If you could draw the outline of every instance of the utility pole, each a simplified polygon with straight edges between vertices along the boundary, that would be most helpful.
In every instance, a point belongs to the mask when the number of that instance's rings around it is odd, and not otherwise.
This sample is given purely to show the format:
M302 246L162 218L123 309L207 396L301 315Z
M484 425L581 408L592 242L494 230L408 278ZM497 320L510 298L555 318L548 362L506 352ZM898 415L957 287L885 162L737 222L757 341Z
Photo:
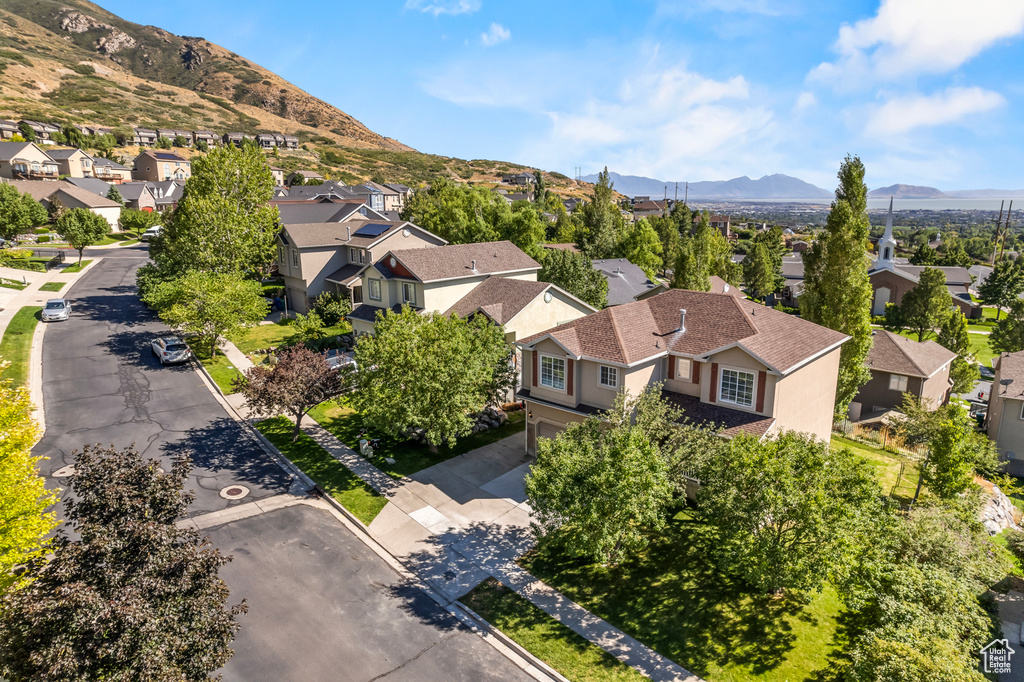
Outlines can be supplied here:
M684 205L688 205L688 180L685 184Z
M996 250L999 240L1003 212L1003 208L1005 204L1005 199L1001 203L1000 210L996 225L996 233L990 264L995 265Z
M667 198L667 183L664 187L663 211L663 217L667 216L668 211Z
M678 182L675 182L675 184L674 203L678 203Z
M999 260L1002 261L1005 247L1005 238L1009 232L1010 226L1010 222L1012 211L1013 200L1011 199L1007 212L1004 228L999 243L1000 250L999 251Z

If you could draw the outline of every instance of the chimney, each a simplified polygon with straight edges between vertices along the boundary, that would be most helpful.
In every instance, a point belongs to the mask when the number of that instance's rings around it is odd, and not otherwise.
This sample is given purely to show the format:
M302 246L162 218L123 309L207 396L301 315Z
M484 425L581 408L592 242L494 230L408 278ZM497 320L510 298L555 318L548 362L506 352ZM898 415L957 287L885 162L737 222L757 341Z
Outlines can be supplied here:
M686 332L685 323L686 310L684 309L679 309L680 317L680 323L679 332Z
M471 270L475 272L477 271L476 262L476 260L475 259L471 261Z
M347 237L346 241L350 241L351 239L351 226L347 226Z

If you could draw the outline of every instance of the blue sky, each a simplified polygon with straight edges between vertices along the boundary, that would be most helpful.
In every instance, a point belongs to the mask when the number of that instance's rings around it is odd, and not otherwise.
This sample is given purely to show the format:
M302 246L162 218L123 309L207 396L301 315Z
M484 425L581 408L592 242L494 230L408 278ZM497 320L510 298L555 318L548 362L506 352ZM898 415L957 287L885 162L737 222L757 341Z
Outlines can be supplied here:
M950 189L1024 189L1024 2L1020 0L901 0L826 2L806 0L678 0L567 2L468 0L320 1L284 4L277 0L178 0L172 3L101 0L102 5L125 19L211 40L252 60L361 120L368 127L426 152L458 157L508 160L570 174L580 165L586 175L602 168L671 181L716 180L781 172L833 189L839 163L846 153L858 154L866 162L869 188L900 182Z

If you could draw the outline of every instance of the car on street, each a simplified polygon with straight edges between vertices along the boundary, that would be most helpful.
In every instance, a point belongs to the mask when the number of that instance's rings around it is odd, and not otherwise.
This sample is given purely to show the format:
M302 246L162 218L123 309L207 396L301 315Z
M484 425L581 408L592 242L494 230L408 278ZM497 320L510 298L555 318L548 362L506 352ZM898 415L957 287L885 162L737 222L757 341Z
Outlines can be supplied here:
M180 339L176 337L158 337L152 341L151 348L154 355L158 358L162 365L172 363L183 363L188 361L191 356L191 352L188 346Z
M46 322L67 320L71 312L71 306L70 302L62 298L48 300L42 310L41 315L42 321Z
M149 228L140 236L140 241L147 242L156 237L161 233L162 226L157 225Z

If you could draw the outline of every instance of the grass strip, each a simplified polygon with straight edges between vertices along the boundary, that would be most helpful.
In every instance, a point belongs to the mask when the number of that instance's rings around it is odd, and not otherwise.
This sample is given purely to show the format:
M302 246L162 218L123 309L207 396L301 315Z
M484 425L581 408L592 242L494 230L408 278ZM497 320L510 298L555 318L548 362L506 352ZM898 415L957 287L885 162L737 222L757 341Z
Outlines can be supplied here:
M18 290L22 290L26 288L27 284L14 280L6 278L0 278L0 287Z
M40 286L40 291L54 292L58 292L65 286L65 282L55 282L47 282Z
M81 264L77 264L64 268L61 272L71 274L80 272L92 262L92 260L83 260Z
M293 423L285 417L277 417L258 422L255 427L291 461L364 524L368 525L387 503L387 499L374 490L333 457L308 435L301 432L296 442L292 442Z
M546 663L573 682L621 682L629 680L639 681L648 679L556 620L542 610L491 577L461 599L463 603L529 652Z
M12 364L4 373L5 378L10 378L15 386L24 386L28 383L29 371L29 364L33 334L40 317L42 308L38 306L24 306L16 313L8 325L0 342L0 358Z

